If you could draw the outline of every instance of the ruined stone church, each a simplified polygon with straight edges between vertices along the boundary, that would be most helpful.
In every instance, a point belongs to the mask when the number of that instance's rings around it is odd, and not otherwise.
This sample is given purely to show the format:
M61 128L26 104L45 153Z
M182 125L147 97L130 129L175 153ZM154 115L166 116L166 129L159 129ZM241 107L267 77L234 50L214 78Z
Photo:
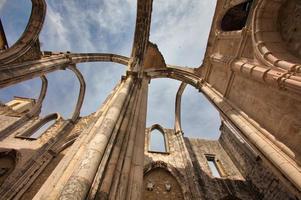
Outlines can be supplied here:
M198 68L176 66L167 64L157 46L149 41L152 9L152 0L138 0L135 31L131 56L102 53L81 53L40 51L39 36L47 10L45 0L32 0L32 9L30 18L25 31L13 46L8 47L4 29L0 25L0 87L4 88L33 78L40 77L42 85L38 99L16 97L12 101L0 104L0 199L43 200L47 199L74 200L94 199L129 200L281 200L301 200L301 0L218 0L203 62ZM181 98L186 85L191 85L200 91L221 115L220 138L215 141L186 138L181 127ZM85 95L85 80L76 65L85 62L113 62L128 66L119 82L98 110L88 116L81 116L80 111ZM71 119L63 119L58 112L40 117L41 106L47 91L47 74L58 70L71 70L78 79L80 86L77 103ZM162 127L159 123L146 128L147 99L149 82L156 78L167 78L181 81L175 101L175 127ZM164 149L159 151L150 148L150 142L154 133L160 133L164 142ZM52 123L47 129L42 129L47 123Z

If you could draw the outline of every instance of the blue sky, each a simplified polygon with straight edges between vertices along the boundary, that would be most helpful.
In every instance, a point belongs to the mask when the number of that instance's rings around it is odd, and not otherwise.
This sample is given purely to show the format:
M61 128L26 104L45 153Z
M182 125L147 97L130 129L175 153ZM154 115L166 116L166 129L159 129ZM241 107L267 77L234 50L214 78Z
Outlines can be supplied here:
M87 1L75 0L62 1L52 0L47 0L47 14L40 38L41 45L43 50L81 52L110 52L130 56L135 26L136 8L136 0L91 0ZM157 44L165 59L168 64L196 67L201 65L205 51L215 5L215 0L181 0L180 5L178 0L154 0L152 18L150 41ZM184 93L182 103L182 125L186 136L213 139L217 139L219 134L218 130L220 123L218 113L208 101L195 88L188 86ZM77 65L85 78L87 85L86 98L81 112L82 116L89 114L99 108L104 99L120 79L121 75L125 73L125 67L119 64L105 63L88 63ZM49 86L47 95L43 105L42 116L53 112L59 112L65 118L70 117L75 106L79 88L78 81L69 70L53 72L47 75ZM147 127L157 122L166 128L174 128L174 110L175 96L180 82L168 79L156 79L151 81L149 93ZM0 15L10 46L20 37L26 26L31 11L31 0L0 0ZM14 95L35 98L39 95L41 82L38 78L10 87L0 90L0 101L5 102L10 100Z

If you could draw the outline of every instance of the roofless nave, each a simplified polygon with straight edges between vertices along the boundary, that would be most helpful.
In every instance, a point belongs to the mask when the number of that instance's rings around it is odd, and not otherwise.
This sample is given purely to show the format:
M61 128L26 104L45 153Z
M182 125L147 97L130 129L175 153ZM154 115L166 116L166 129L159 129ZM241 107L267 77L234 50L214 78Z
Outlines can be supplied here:
M157 46L149 41L149 34L151 22L152 0L137 0L137 17L132 52L130 58L120 55L101 53L78 53L62 52L58 53L40 50L39 35L42 28L46 12L46 2L42 0L32 0L32 12L27 26L23 34L15 44L8 48L4 32L1 30L0 77L0 87L4 88L37 77L41 78L42 86L38 100L17 97L11 102L1 105L0 150L0 195L2 199L211 199L301 199L301 152L300 148L301 138L301 76L300 33L301 29L300 2L296 0L218 0L203 64L197 69L167 65ZM221 135L218 141L183 138L181 126L181 97L187 83L192 85L206 96L219 112L221 117ZM85 95L85 80L76 65L85 62L114 62L127 66L126 72L99 110L87 117L80 117L80 111ZM47 74L59 70L72 70L81 85L77 103L71 118L66 120L56 113L43 117L39 117L41 106L47 90ZM175 123L174 129L167 129L157 124L147 128L146 123L148 84L150 80L157 78L168 78L183 81L176 96ZM163 152L158 152L148 147L154 131L161 133L165 143ZM50 121L56 122L38 137L34 136L37 130Z

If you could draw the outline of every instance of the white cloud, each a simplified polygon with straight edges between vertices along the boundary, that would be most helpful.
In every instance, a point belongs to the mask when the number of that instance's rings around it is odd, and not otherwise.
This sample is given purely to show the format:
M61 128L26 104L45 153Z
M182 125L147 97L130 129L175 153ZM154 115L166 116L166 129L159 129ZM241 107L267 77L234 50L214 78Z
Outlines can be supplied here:
M175 64L193 67L198 67L201 63L206 46L215 4L215 1L209 0L200 1L198 0L182 0L179 7L179 1L173 0L168 1L154 1L152 20L151 39L153 42L157 43L167 62L171 64Z
M48 41L56 41L58 36L64 42L58 43L54 42L55 45L48 45L46 46L52 50L59 50L66 51L67 49L74 52L113 52L121 54L129 55L133 37L136 10L136 6L128 1L104 1L92 0L88 2L76 1L62 1L58 2L48 1L48 10L51 10L47 15L49 19L46 19L45 29L42 33L42 41L48 44ZM70 42L66 44L66 39ZM59 30L56 30L57 26Z
M81 52L111 52L129 56L131 49L134 35L136 12L136 0L93 0L85 1L77 0L61 1L47 0L47 14L45 22L40 38L43 50ZM157 43L166 60L170 64L193 66L198 66L201 62L205 49L215 2L211 0L164 0L154 0L150 41ZM95 111L111 90L120 79L121 74L125 73L125 68L117 64L105 63L87 63L78 65L85 78L87 86L85 101L81 113L85 115ZM49 79L49 90L43 106L43 115L52 112L59 112L66 117L70 117L75 106L78 93L78 79L68 70L64 72L60 71L47 75ZM180 82L167 79L152 80L150 87L150 92L148 116L148 125L159 123L168 128L173 128L175 96ZM187 135L194 136L199 135L193 130L199 130L201 124L208 133L219 125L216 119L216 114L211 111L202 100L188 90L184 92L183 108L189 112L184 112L182 120L185 125L184 132L187 128ZM34 88L39 92L40 82L36 81ZM23 91L28 91L30 85L22 86ZM0 0L0 11L6 1ZM203 123L205 118L209 119L210 123ZM190 112L192 108L201 110Z
M172 64L185 66L196 67L201 64L206 47L215 5L215 1L209 0L182 0L180 3L176 0L168 0L164 1L154 1L152 20L151 33L150 37L151 41L157 44L165 59L168 64ZM219 114L216 110L198 91L191 87L187 87L182 97L182 127L186 136L193 137L201 137L209 139L217 139L219 132L218 128L220 124ZM157 80L151 82L150 91L148 117L148 127L154 123L159 123L166 128L173 128L175 115L175 98L180 82L168 80Z
M3 8L7 1L8 0L0 0L0 10L1 12Z
M43 50L82 52L114 52L115 49L119 49L119 53L129 54L131 43L132 35L126 36L130 31L124 29L131 27L124 21L119 20L134 21L135 10L131 14L133 19L129 18L129 9L136 9L128 3L126 7L121 7L123 10L118 10L120 7L116 4L105 1L103 3L109 6L102 5L101 2L92 0L86 3L75 1L48 2L47 16L43 31L40 37L43 44ZM120 78L126 69L120 66L114 67L116 65L109 63L88 63L86 64L78 64L79 68L85 77L87 87L85 101L81 112L85 115L90 113L96 110ZM43 113L48 113L55 109L60 112L66 117L71 116L73 107L77 98L78 89L77 84L77 79L70 73L64 73L63 77L61 72L51 74L49 82L55 83L45 101ZM107 12L100 12L105 8ZM57 103L59 94L59 98L60 104ZM54 87L59 84L60 82L60 87ZM118 45L111 45L115 43ZM134 23L131 25L134 27ZM116 42L113 41L120 40Z
M57 12L53 9L51 5L48 5L47 10L47 14L45 22L44 27L40 36L40 37L42 44L42 48L45 50L51 50L53 49L65 51L69 49L70 49L71 43L72 41L68 40L69 30L65 26L61 14Z

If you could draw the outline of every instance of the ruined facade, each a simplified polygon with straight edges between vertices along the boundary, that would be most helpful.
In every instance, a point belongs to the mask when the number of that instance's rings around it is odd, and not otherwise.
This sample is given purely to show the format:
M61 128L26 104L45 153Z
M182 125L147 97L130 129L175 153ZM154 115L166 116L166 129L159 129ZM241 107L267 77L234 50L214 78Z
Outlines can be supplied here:
M301 5L299 0L218 0L205 55L203 63L197 68L167 65L157 46L149 41L149 34L151 22L152 0L137 0L136 26L131 57L102 53L78 53L41 51L38 38L43 25L46 11L46 2L42 0L32 0L32 13L25 31L15 44L8 48L3 29L0 30L0 87L4 88L37 77L41 78L42 85L39 98L35 100L15 97L15 101L0 105L0 199L180 199L301 199L301 55L301 14ZM181 126L181 97L187 83L192 85L206 96L219 112L221 117L221 135L218 141L185 138ZM88 116L80 116L80 111L85 95L85 80L75 64L84 62L113 62L128 66L126 71L118 84L97 111ZM47 74L57 70L70 70L75 73L80 84L80 90L77 103L71 119L63 119L57 112L44 117L38 116L47 90ZM149 81L155 78L171 78L182 82L175 101L175 125L173 129L156 124L151 127L146 128L147 98ZM156 152L148 148L153 130L158 130L163 135L165 143L165 152ZM46 129L41 128L48 123L53 123ZM216 173L209 167L216 167Z

